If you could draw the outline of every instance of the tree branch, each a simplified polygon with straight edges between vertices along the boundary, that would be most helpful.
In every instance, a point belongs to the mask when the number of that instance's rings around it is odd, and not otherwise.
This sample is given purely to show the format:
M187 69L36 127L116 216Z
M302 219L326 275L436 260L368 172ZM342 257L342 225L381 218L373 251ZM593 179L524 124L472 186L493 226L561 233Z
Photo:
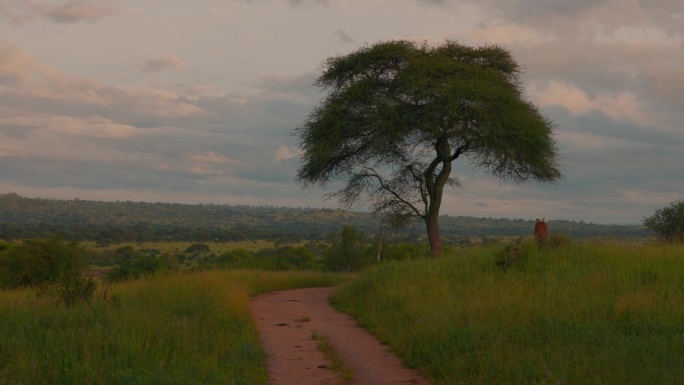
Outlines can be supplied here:
M383 190L384 190L391 194L399 202L407 207L412 211L420 218L424 217L416 207L402 197L395 191L391 187L387 185L383 179L374 169L370 168L366 168L367 172L363 174L363 175L375 178L378 182Z

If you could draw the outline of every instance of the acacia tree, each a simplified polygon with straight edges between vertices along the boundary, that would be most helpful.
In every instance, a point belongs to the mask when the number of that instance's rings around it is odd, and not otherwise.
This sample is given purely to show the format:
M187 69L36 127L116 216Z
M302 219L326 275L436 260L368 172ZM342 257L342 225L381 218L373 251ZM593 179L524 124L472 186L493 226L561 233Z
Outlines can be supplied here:
M666 207L656 210L652 216L644 218L643 222L644 226L657 233L659 237L669 242L684 242L684 200L678 200L671 203L669 207Z
M433 257L440 256L442 249L438 218L445 186L459 187L458 181L450 176L453 162L463 157L474 167L500 178L518 183L529 181L552 182L561 178L556 145L552 135L553 124L531 103L524 98L520 78L520 68L507 50L496 46L471 47L448 41L438 46L401 40L368 45L350 54L327 58L315 84L328 93L295 131L303 153L297 179L305 187L316 185L324 187L336 179L347 184L327 197L337 197L342 205L350 207L365 198L373 210L400 224L416 218L424 221Z

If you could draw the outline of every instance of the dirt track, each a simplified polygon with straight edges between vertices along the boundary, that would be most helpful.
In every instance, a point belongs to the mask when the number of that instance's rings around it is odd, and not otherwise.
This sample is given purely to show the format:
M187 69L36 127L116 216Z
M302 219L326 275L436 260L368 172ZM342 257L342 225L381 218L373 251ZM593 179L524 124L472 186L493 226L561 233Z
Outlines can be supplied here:
M269 357L270 385L312 385L316 384L337 385L345 382L331 369L311 336L314 331L327 337L344 362L352 369L354 376L352 384L363 385L406 384L419 385L430 385L414 370L403 368L401 361L373 336L361 328L348 316L334 310L328 303L332 288L309 288L268 293L255 298L250 303L251 311L255 318L262 342Z

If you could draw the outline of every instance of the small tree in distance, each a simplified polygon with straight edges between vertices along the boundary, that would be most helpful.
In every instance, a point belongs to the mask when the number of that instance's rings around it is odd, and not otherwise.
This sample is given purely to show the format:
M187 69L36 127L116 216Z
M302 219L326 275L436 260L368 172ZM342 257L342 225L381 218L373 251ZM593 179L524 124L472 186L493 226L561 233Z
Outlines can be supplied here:
M519 66L505 49L495 46L471 47L448 41L438 47L399 39L367 46L349 54L326 59L316 85L328 91L327 95L295 131L303 153L297 179L305 187L312 185L326 186L336 179L347 185L328 197L337 197L342 205L351 207L364 197L373 209L395 225L403 225L416 217L425 223L432 256L441 256L442 248L438 219L445 186L459 187L458 180L451 177L452 162L465 157L472 166L502 179L519 183L529 181L554 182L563 176L559 168L556 145L552 135L553 124L523 97Z
M684 200L678 200L671 203L669 207L666 207L656 210L654 214L648 217L645 217L643 221L644 226L655 232L660 238L669 242L684 242Z

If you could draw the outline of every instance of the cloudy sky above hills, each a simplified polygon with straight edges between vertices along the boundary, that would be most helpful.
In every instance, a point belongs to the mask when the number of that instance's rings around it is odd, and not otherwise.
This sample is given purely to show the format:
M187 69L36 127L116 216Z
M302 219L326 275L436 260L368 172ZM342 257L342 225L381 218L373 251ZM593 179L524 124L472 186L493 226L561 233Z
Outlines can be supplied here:
M323 200L324 190L302 190L294 180L299 160L293 128L300 124L322 95L312 84L325 57L347 53L367 44L390 39L415 39L438 43L450 39L471 45L498 44L508 48L525 70L524 81L528 95L554 122L567 177L557 185L509 185L475 172L462 163L455 170L464 188L447 192L442 213L488 217L572 219L604 223L634 223L684 195L684 3L680 0L105 0L0 0L0 192L47 198L263 205L305 207L335 207L337 202Z

